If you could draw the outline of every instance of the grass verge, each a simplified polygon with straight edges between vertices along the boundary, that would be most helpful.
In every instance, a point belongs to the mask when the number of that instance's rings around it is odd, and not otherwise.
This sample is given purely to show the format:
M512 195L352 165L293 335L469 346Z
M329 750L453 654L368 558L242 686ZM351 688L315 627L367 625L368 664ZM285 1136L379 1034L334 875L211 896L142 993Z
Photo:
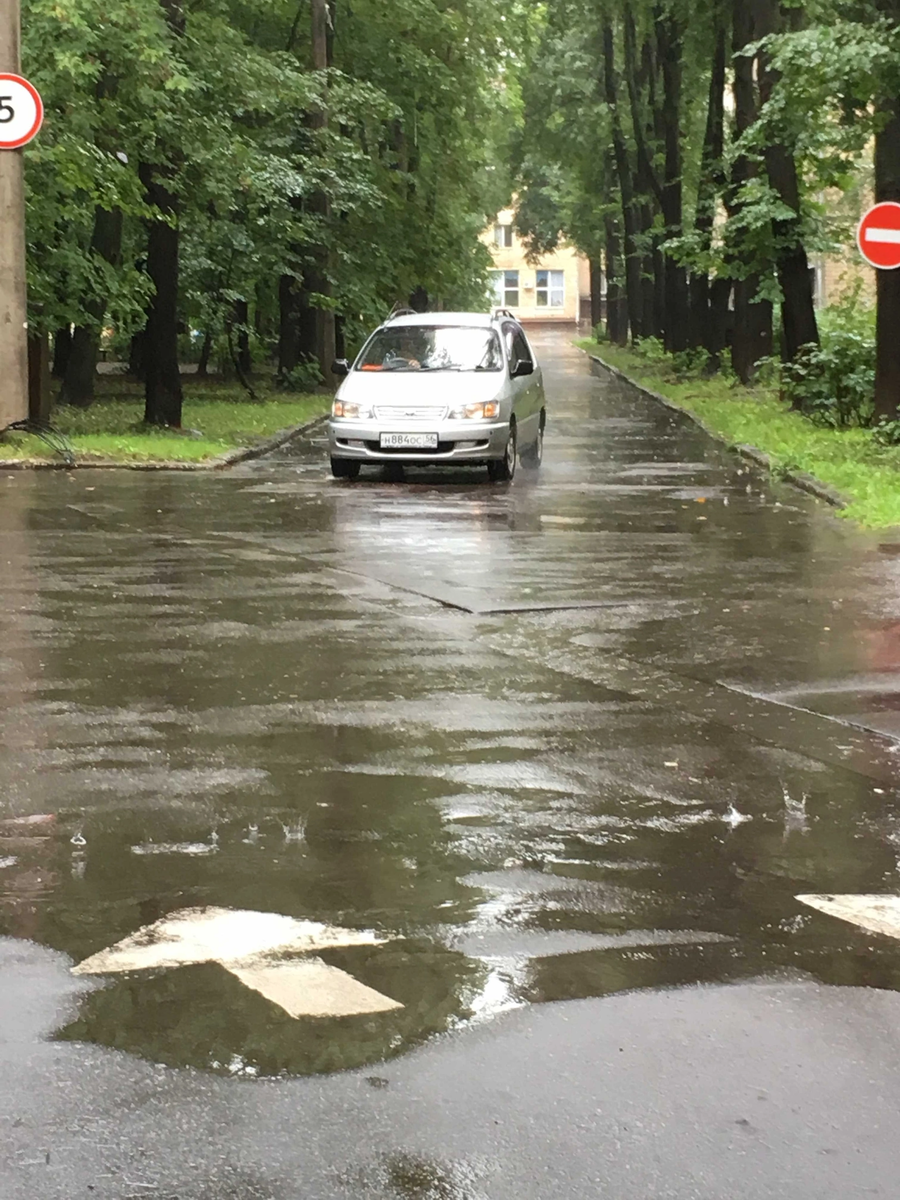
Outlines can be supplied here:
M584 338L575 344L613 365L635 381L655 391L700 420L708 430L731 446L750 445L768 455L775 475L802 471L845 496L849 504L840 512L868 529L900 525L900 447L885 447L876 443L869 429L836 430L817 426L782 403L773 387L746 388L725 378L679 377L671 362L645 358L638 351Z
M97 381L97 400L86 410L64 406L53 409L52 422L72 442L77 460L123 463L175 462L200 463L239 448L250 447L291 427L309 422L327 410L328 396L274 392L265 382L259 386L259 400L252 401L241 387L220 382L184 381L183 431L153 429L142 424L143 402L141 385L118 378L102 377ZM54 456L45 443L35 436L11 432L0 438L0 460L54 461Z

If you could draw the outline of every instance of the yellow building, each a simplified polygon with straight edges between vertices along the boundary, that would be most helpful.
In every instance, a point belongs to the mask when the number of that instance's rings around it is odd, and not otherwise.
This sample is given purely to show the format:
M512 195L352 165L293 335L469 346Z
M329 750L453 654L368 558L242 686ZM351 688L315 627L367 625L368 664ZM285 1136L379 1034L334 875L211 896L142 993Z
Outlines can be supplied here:
M495 304L509 309L522 322L566 323L575 324L582 318L590 319L590 274L588 262L571 247L563 246L533 262L527 262L525 247L513 228L514 210L508 209L498 213L496 223L482 234L482 240L490 249L495 265L491 272Z

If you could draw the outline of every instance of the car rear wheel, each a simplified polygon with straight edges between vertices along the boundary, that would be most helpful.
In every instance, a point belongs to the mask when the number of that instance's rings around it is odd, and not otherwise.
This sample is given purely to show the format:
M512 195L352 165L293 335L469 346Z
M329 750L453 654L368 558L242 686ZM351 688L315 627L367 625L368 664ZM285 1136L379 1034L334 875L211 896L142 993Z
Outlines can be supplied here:
M531 469L535 469L539 467L542 461L543 455L543 450L545 415L542 410L538 433L536 439L531 445L523 449L521 456L521 461L524 466Z
M334 478L343 479L354 479L358 477L360 470L360 463L354 460L331 457L330 461L332 474Z
M489 460L488 465L488 474L491 482L507 482L513 479L515 472L517 460L517 446L516 426L512 422L503 459Z

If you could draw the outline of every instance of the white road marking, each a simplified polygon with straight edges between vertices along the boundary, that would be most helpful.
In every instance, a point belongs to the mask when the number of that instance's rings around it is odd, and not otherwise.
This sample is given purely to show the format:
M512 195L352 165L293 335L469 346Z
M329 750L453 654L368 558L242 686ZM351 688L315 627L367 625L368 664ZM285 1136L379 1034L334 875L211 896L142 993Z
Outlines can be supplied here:
M900 229L885 228L879 227L869 227L864 230L864 240L868 242L896 244L900 244Z
M277 914L209 907L180 910L142 929L71 968L75 975L100 975L169 968L216 961L242 981L293 1016L305 1015L334 1016L391 1010L403 1006L358 982L345 972L315 959L285 959L289 955L312 955L326 948L379 944L385 940L371 931L345 929Z
M248 987L258 992L296 1018L302 1016L334 1017L399 1010L403 1005L361 983L346 972L316 959L303 959L243 967L231 966L230 971Z
M870 931L900 939L900 896L872 894L811 894L797 895L796 899L809 906L826 914L859 926Z

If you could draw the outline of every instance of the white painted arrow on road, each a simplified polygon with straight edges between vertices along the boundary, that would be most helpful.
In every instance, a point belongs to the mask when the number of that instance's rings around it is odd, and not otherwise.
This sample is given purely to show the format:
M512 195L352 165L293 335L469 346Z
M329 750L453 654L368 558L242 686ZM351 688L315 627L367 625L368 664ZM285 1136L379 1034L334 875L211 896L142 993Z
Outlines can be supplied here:
M900 939L900 897L891 895L867 894L799 894L796 899L813 908L826 914L859 926L870 931Z
M74 975L101 975L178 967L214 961L292 1016L343 1016L394 1010L404 1006L358 981L346 972L310 955L327 948L379 944L385 940L371 931L345 929L309 921L300 921L280 914L210 907L179 910L144 928L71 968ZM300 954L305 958L285 957Z

